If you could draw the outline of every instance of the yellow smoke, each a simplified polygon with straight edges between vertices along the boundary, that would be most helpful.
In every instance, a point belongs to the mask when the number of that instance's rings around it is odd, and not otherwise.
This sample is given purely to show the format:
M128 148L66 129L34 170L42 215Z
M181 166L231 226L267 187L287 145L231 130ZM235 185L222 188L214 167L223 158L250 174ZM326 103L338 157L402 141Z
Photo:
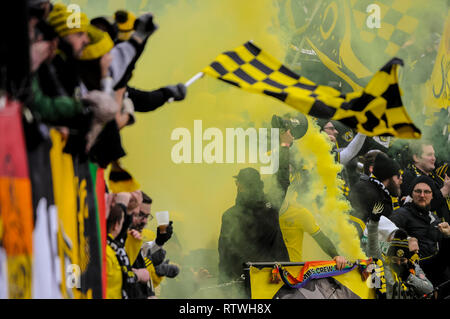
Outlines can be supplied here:
M150 114L138 114L136 124L122 132L127 153L124 164L139 181L143 188L154 200L153 211L163 210L176 211L185 216L184 221L174 224L175 231L183 229L183 233L177 232L186 251L203 248L216 249L223 211L234 205L236 190L233 177L240 169L252 165L246 164L173 164L170 151L177 142L170 139L173 129L185 127L193 134L193 120L202 120L203 131L210 127L220 128L225 137L225 129L241 127L247 129L252 121L257 129L264 121L270 121L273 113L286 112L289 108L266 97L248 94L214 79L205 77L188 88L187 98L181 102L169 104ZM155 89L162 86L186 81L211 62L220 53L252 40L261 47L268 49L281 60L283 50L276 35L269 31L275 12L272 1L259 1L257 6L252 2L234 0L230 1L204 1L200 2L180 1L167 7L165 15L154 17L160 28L150 39L147 47L136 68L131 84L142 89Z
M223 212L234 204L236 189L233 177L241 168L259 165L239 164L175 164L171 158L171 149L177 142L169 139L173 130L183 126L193 134L193 120L202 120L203 128L216 127L224 133L226 128L262 127L264 122L269 122L273 114L281 115L293 110L276 100L242 91L214 79L205 77L188 88L188 94L185 101L167 104L153 113L137 114L137 123L122 130L123 143L128 155L122 161L124 166L154 200L153 211L168 210L174 222L174 229L185 254L197 249L207 249L216 250ZM112 15L117 9L129 9L138 14L148 11L155 13L155 20L160 28L149 40L143 55L137 65L130 85L141 89L150 90L188 80L212 61L219 53L236 47L250 40L283 62L291 38L296 30L284 35L281 30L285 21L278 20L279 12L278 2L288 9L293 1L193 0L63 0L65 4L76 3L91 18L100 15ZM336 178L341 169L331 154L331 146L324 135L310 122L308 134L294 144L310 174L309 187L301 192L298 200L313 213L325 234L331 238L341 254L349 258L364 258L355 229L348 222L347 213L350 207L339 189L341 181ZM303 255L306 261L323 258L323 254L311 238L305 235ZM405 102L414 101L414 96L411 91L406 91ZM425 35L431 34L434 16L428 27L422 30ZM401 87L415 77L404 77ZM367 46L367 58L375 55ZM154 230L156 225L153 220L148 227ZM365 48L365 42L360 41L361 47ZM416 36L416 41L426 37ZM289 20L293 24L293 15ZM422 118L422 112L416 116Z
M339 179L338 174L341 170L342 166L336 162L331 152L331 144L325 134L320 132L317 126L312 124L311 118L308 119L310 123L307 134L295 144L299 151L299 158L296 160L302 159L305 166L310 172L308 183L310 187L299 189L299 194L296 199L300 204L310 209L315 216L323 232L330 237L341 255L351 259L365 258L365 254L361 251L359 239L356 229L348 221L348 213L352 207L343 195L341 188L343 181ZM305 260L317 258L317 256L313 249L312 251L305 247L304 256Z
M203 128L216 127L224 133L226 128L247 128L253 126L257 128L270 121L272 114L283 114L293 110L278 101L262 96L247 93L211 78L205 77L189 87L185 101L168 104L151 113L137 113L137 123L122 130L123 143L128 155L121 161L125 168L131 173L154 200L153 211L166 210L173 212L174 228L185 252L204 248L216 250L223 212L234 204L236 189L233 177L241 168L259 165L241 164L174 164L171 158L171 149L177 142L169 139L173 130L183 126L193 134L193 120L202 120ZM278 19L277 2L271 0L245 1L236 0L194 1L172 1L164 6L164 10L159 9L163 2L108 0L106 5L100 1L79 0L70 2L79 4L84 12L91 18L98 15L112 15L117 9L128 9L140 13L147 11L153 12L159 28L149 40L146 48L136 67L130 85L141 89L150 90L181 82L185 82L207 65L220 53L233 48L250 40L283 62L286 50ZM326 187L328 191L320 214L324 214L323 220L335 219L338 213L346 210L348 206L341 201L333 198L337 193L336 175L340 168L329 154L330 148L323 136L314 131L301 140L299 147L302 153L310 162L312 166L317 166L317 179L312 190L308 196L312 199ZM342 233L338 237L341 241L339 247L344 253L347 240ZM153 220L148 227L154 229L156 224ZM308 255L313 259L318 257L318 253ZM349 251L348 256L360 256ZM330 232L325 223L322 228Z

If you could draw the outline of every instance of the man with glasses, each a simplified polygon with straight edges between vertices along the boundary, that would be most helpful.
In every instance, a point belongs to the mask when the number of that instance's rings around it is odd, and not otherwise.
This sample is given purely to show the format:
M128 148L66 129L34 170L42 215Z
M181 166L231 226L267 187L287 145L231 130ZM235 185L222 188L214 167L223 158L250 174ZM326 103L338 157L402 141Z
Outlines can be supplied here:
M450 264L444 250L440 249L444 240L450 237L450 227L447 222L443 222L441 218L437 216L435 212L431 212L431 203L435 193L434 181L428 176L422 175L413 180L409 195L413 199L396 211L390 218L398 227L405 230L409 236L414 237L418 239L419 247L420 264L425 273L435 287L449 280L450 280ZM439 295L444 298L450 291L446 285Z
M145 193L141 191L142 199L138 210L133 211L133 219L130 228L139 231L142 235L144 241L144 245L138 257L133 265L133 271L147 273L147 279L138 282L138 299L154 298L155 294L154 290L165 277L173 278L178 275L179 271L178 265L170 264L167 259L165 262L166 252L162 247L171 237L173 233L172 221L167 228L166 233L162 234L158 230L156 235L150 230L145 228L148 222L154 218L151 212L152 199Z
M324 125L322 129L328 136L331 142L336 143L336 139L339 133L331 120Z
M450 201L446 199L450 196L450 177L445 174L443 178L435 173L435 166L436 160L434 147L430 142L424 141L415 141L411 143L409 148L412 161L404 171L403 177L402 196L406 201L410 200L407 196L410 190L412 181L419 176L429 176L434 182L432 186L434 194L431 204L431 210L436 212L438 216L446 221L450 220L450 213L449 209Z
M135 229L142 233L147 223L153 219L153 214L152 216L151 211L152 199L147 195L143 192L141 192L143 198L142 202L139 207L139 208L140 209L133 213L133 219L132 223L131 228ZM143 235L145 238L144 234Z
M389 246L385 255L382 254L381 247L378 240L378 225L381 214L377 214L373 212L370 217L368 225L369 232L368 241L368 255L383 261L386 284L386 299L418 299L426 294L430 294L433 290L433 286L417 262L417 255L410 250L406 232L400 229L395 231L392 239L388 241Z

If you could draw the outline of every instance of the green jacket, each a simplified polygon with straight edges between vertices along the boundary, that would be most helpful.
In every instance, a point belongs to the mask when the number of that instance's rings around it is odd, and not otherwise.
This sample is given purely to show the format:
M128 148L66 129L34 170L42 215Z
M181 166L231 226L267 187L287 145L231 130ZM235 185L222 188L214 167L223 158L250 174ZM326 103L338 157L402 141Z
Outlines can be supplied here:
M33 114L38 116L40 121L50 124L64 124L69 120L81 115L87 114L89 110L84 106L82 102L73 98L66 96L49 97L44 94L41 89L39 84L39 80L35 77L32 81L32 89L33 99L29 106L29 107Z

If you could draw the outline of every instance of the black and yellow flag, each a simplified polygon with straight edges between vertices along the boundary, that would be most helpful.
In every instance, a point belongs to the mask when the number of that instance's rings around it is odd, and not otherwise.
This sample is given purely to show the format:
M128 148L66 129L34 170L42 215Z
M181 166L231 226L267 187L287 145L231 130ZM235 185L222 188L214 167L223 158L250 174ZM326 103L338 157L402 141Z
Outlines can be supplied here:
M364 90L344 94L329 86L318 85L304 77L296 74L274 58L249 41L243 45L233 50L222 53L207 67L202 72L251 92L264 94L278 99L305 114L315 117L336 120L368 136L393 136L401 138L421 138L421 131L413 124L402 103L398 80L397 68L404 63L399 59L393 58L379 71L372 78Z
M140 189L140 185L139 184L128 171L124 169L118 161L111 162L111 169L109 175L109 183L108 185L112 193L129 192L134 192Z

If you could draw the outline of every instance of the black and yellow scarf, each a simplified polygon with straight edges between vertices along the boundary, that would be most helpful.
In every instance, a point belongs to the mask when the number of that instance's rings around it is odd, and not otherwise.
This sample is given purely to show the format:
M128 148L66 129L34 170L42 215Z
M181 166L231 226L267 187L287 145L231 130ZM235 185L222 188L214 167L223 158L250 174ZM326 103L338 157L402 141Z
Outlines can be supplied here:
M127 254L124 248L121 244L114 240L114 239L109 233L107 239L107 244L114 250L122 272L122 299L131 299L135 298L136 294L136 290L137 278L133 271L132 271L130 262Z

